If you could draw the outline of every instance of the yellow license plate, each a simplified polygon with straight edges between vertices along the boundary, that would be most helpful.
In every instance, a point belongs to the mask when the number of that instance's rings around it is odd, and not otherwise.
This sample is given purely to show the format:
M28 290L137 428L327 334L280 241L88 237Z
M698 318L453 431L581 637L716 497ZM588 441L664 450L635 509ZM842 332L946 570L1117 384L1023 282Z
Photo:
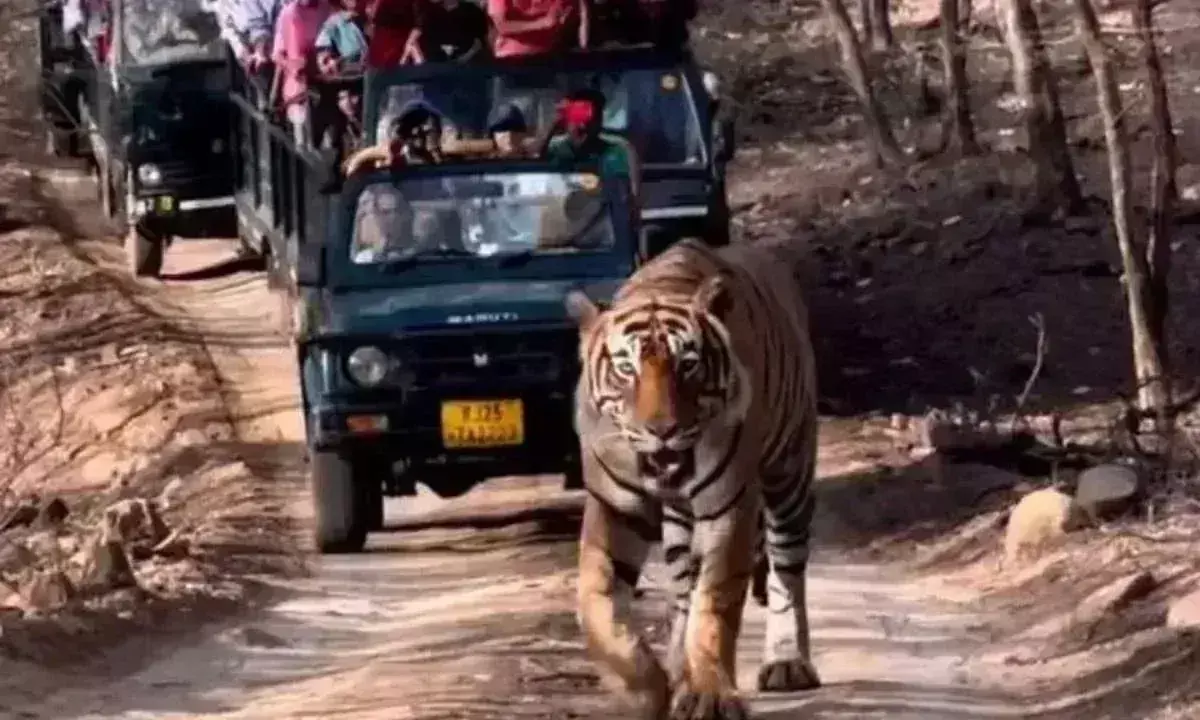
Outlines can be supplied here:
M522 445L524 441L524 425L523 404L521 400L492 400L488 401L445 401L441 407L441 427L444 448L451 449L499 447Z
M175 202L173 197L169 196L159 196L155 198L157 212L162 213L170 213L174 211L175 207Z

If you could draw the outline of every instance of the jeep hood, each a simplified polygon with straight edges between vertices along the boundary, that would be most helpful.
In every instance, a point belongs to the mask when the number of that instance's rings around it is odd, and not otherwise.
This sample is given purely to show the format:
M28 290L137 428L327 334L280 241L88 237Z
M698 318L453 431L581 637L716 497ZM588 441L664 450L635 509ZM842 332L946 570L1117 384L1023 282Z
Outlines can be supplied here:
M318 313L314 330L321 334L392 334L398 332L482 325L515 324L574 323L567 314L564 299L571 290L583 290L593 301L608 303L623 279L522 280L460 283L400 288L393 287L339 292L324 298L325 312Z

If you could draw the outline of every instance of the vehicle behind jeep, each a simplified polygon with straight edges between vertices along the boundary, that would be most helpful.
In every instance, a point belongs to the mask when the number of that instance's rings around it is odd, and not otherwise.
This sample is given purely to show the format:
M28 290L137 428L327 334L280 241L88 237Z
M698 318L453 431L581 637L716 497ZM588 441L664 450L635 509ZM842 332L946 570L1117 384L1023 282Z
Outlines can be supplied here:
M165 245L175 236L212 234L214 229L232 226L233 166L229 150L231 131L228 54L216 17L206 0L108 0L105 9L69 19L69 27L53 27L63 19L62 7L42 14L40 33L44 113L47 117L51 149L91 156L103 213L128 229L126 248L131 273L140 276L157 276L161 270Z
M604 301L633 270L639 252L628 179L602 178L588 168L565 172L538 160L417 166L396 174L383 170L349 180L338 197L325 244L306 246L298 303L296 344L310 457L319 547L326 552L361 550L369 531L381 528L383 495L412 495L419 480L441 496L458 496L490 476L566 472L568 485L579 484L578 443L571 423L574 387L578 377L578 329L566 313L564 297L576 287Z

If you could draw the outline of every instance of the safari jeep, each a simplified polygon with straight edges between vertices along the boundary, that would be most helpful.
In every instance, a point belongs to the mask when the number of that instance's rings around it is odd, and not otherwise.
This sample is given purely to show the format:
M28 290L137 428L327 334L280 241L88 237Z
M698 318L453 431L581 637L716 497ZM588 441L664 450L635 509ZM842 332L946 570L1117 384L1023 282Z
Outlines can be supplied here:
M69 38L55 39L52 25L43 25L44 43L60 49L44 57L72 64L69 71L57 69L46 78L54 81L45 93L59 110L47 114L57 131L51 138L52 146L92 157L102 211L113 221L128 228L125 248L130 272L136 276L159 276L166 244L172 237L209 235L233 225L234 181L230 143L233 127L229 101L230 74L227 49L221 39L219 22L207 0L110 0L111 17L92 16ZM60 130L63 125L78 125L83 131L74 147L67 147ZM98 25L107 25L107 33L97 32ZM60 16L48 14L45 24Z
M578 377L578 330L566 313L564 299L569 290L580 289L604 303L636 266L639 255L637 223L627 179L602 179L586 169L564 173L539 160L490 161L412 167L395 174L382 170L349 179L331 202L332 212L324 241L303 243L297 250L294 334L300 371L316 520L316 541L321 552L361 551L369 532L382 527L384 495L413 495L418 480L443 497L456 497L488 477L511 474L565 473L569 487L580 482L578 447L573 428L573 390Z

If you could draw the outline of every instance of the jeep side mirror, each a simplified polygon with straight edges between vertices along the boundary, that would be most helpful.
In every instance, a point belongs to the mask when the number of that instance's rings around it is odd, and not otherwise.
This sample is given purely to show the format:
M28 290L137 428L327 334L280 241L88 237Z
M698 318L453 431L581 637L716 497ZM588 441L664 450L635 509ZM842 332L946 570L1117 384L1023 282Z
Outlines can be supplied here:
M296 284L301 287L320 287L323 283L325 251L323 243L311 242L299 244L296 271Z

